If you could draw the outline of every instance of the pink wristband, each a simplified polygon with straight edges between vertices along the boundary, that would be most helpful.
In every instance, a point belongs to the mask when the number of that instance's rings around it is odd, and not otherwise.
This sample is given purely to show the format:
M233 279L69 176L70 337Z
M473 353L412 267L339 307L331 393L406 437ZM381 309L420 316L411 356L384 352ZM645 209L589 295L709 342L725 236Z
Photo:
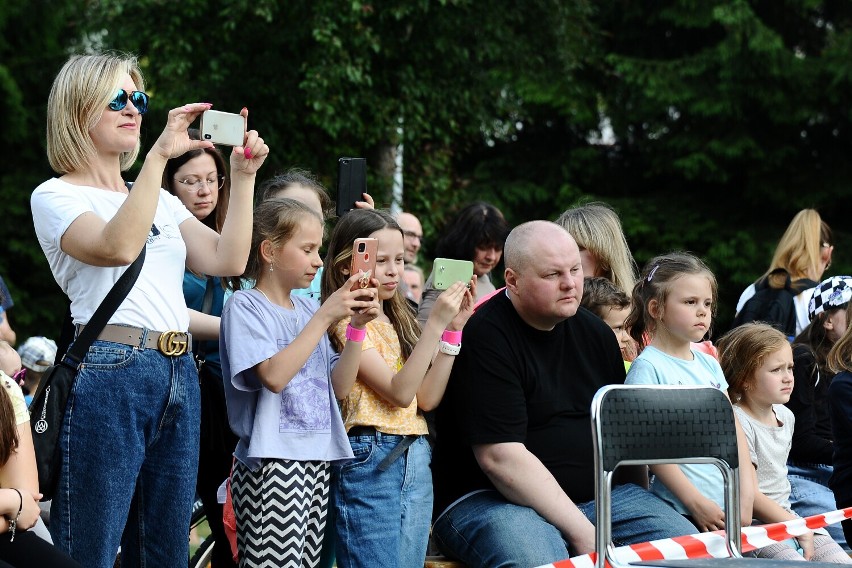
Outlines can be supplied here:
M454 345L460 345L462 341L462 330L457 331L445 330L442 335L441 340L447 343Z
M347 340L355 342L361 342L365 339L366 335L366 329L358 329L348 324L346 329L345 336Z

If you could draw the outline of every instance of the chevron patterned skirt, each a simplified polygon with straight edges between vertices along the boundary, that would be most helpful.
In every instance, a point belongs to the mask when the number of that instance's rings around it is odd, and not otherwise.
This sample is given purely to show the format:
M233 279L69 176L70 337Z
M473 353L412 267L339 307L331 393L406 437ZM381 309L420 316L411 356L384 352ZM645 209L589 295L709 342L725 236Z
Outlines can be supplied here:
M330 464L324 461L301 461L264 459L260 469L254 472L237 460L232 471L231 486L236 522L240 567L299 568L316 567L319 563L327 513L330 481Z

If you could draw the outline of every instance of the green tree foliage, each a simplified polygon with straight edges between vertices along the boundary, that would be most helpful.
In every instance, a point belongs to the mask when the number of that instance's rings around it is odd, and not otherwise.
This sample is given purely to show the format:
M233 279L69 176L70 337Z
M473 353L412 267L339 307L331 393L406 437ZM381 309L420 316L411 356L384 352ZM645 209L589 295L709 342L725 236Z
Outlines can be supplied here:
M843 252L852 248L843 217L852 174L845 154L849 149L852 70L852 4L841 0L664 0L652 3L623 0L521 0L511 3L488 0L401 0L390 4L353 1L278 2L274 0L133 0L74 1L56 4L39 1L0 8L0 136L7 151L0 174L5 206L0 274L8 277L19 305L12 320L30 333L57 320L62 301L34 239L27 203L32 188L51 175L44 156L44 109L50 83L69 50L116 49L138 54L154 104L142 126L146 149L160 132L168 109L196 100L206 100L222 111L249 109L249 126L258 129L273 151L260 179L291 166L306 167L333 188L339 155L367 156L371 190L380 205L389 205L393 153L401 142L404 147L405 208L421 216L427 237L437 231L451 211L477 198L499 206L513 225L532 218L553 218L577 200L601 199L617 207L638 261L670 249L689 249L705 257L719 276L722 291L721 328L730 320L737 294L766 268L775 243L798 208L816 206L839 235L834 270L851 271Z
M36 333L54 335L58 330L58 321L65 312L65 304L36 240L29 205L29 195L37 185L52 175L45 154L44 127L47 97L54 75L67 56L66 48L80 38L83 1L70 0L58 3L40 0L25 3L11 2L0 4L0 78L0 146L3 156L0 162L0 191L3 219L0 225L0 273L11 290L16 305L8 316L21 341Z

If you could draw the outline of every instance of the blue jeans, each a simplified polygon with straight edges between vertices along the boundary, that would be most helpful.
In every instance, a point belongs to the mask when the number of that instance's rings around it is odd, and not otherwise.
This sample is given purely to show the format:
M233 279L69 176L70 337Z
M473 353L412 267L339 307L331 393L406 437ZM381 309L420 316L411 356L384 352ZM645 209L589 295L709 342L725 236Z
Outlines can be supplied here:
M791 487L790 501L793 511L800 516L804 517L836 510L837 506L833 492L828 486L828 480L833 470L832 466L825 464L794 464L788 463L788 477ZM842 528L840 524L834 524L826 527L832 539L844 549L849 550Z
M426 556L433 500L431 467L431 449L425 436L421 436L397 459L384 471L379 470L379 465L401 440L402 436L383 434L378 431L375 435L349 436L355 460L334 468L332 484L332 496L336 514L337 564L340 568L395 568L422 567Z
M197 470L200 413L198 377L191 354L170 358L154 350L141 350L121 344L98 340L87 353L70 395L60 437L62 464L56 495L52 502L50 530L55 544L87 568L112 568L120 543L122 552L122 566L186 567L188 555L188 531Z
M449 509L434 523L432 533L439 547L444 554L460 560L470 567L497 568L540 566L566 559L574 553L559 531L531 508L510 503L495 489L471 495ZM612 493L612 537L617 544L631 544L696 533L696 528L662 500L636 485L628 484L615 487ZM577 503L578 508L591 522L595 522L595 502Z

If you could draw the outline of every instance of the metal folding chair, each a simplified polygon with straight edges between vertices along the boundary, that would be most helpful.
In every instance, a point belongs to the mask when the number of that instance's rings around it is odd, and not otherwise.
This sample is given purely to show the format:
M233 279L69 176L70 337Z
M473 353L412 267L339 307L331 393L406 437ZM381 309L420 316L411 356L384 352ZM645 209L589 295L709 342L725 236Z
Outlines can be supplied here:
M596 493L596 568L604 568L607 561L614 568L625 566L615 559L611 533L611 495L613 474L618 465L693 464L715 464L720 470L724 480L726 527L726 546L731 557L741 558L741 526L739 511L739 491L737 438L732 406L726 396L716 388L645 385L610 385L600 389L592 400L591 415L594 445Z

